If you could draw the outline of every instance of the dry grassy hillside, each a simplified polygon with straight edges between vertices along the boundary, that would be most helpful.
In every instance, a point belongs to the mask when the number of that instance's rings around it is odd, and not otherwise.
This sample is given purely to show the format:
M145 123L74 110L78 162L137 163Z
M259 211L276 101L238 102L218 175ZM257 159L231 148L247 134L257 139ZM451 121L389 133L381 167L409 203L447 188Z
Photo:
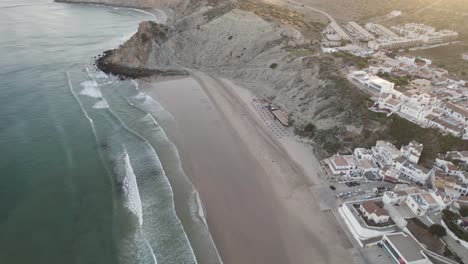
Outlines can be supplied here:
M411 13L433 2L433 0L356 0L294 0L296 2L315 7L328 13L339 21L348 21L350 20L363 21L373 17L385 15L394 10L400 10L406 12Z

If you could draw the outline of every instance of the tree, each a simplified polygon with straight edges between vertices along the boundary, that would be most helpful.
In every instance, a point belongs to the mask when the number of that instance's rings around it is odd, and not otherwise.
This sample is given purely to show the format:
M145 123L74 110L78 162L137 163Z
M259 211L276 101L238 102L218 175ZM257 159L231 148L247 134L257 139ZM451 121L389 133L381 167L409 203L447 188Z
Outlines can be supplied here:
M308 123L306 126L305 124L304 131L309 132L315 132L316 128L317 127L313 124L312 123Z
M464 207L461 207L459 211L460 215L464 217L468 216L468 207L466 206L462 206Z
M442 226L438 224L434 224L429 227L429 232L433 235L440 238L441 237L446 236L447 233L445 228Z

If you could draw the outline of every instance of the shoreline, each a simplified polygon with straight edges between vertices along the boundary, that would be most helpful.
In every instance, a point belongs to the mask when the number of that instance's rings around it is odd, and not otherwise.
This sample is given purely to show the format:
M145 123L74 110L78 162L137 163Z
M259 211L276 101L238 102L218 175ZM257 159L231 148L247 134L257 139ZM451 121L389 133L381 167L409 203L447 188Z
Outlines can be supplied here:
M321 212L310 187L321 184L321 179L312 174L318 164L312 150L290 138L278 140L265 127L249 106L249 92L225 80L216 79L200 73L194 73L190 78L168 81L154 80L144 80L143 91L156 99L175 117L175 127L168 129L168 136L176 145L180 153L183 168L200 195L211 236L224 263L308 263L312 258L318 263L352 263L351 245L331 211ZM314 162L303 164L310 159Z

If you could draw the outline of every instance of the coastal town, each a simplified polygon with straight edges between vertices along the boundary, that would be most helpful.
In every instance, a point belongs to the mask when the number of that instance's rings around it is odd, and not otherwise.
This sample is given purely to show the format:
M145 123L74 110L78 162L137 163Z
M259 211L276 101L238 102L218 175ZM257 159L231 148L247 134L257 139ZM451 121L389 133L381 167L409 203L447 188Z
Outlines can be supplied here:
M351 153L334 155L321 161L323 174L330 184L328 192L335 196L334 202L328 199L329 206L334 207L345 231L363 249L359 251L377 263L463 263L468 260L468 151L450 151L438 154L431 166L419 164L424 145L408 137L408 143L398 148L389 141L379 140L370 148L355 148ZM451 74L448 70L434 66L430 59L408 55L409 51L450 45L458 39L458 33L450 30L437 30L431 26L413 23L388 27L374 23L367 23L364 27L352 20L343 26L333 22L323 31L322 51L327 52L345 52L364 59L368 64L347 68L347 79L357 88L369 94L370 98L374 103L368 110L392 116L397 115L424 128L434 128L445 134L468 140L468 90L466 81ZM401 11L394 11L388 16L400 16ZM467 54L462 53L459 60L467 60Z
M388 141L377 141L376 145L369 149L357 147L352 154L346 155L337 154L322 161L322 168L330 184L330 192L336 193L336 207L344 228L354 238L358 245L364 248L373 248L378 251L382 249L395 263L456 263L467 256L468 248L468 151L452 151L438 155L431 169L418 164L424 146L413 140L399 149ZM437 228L444 230L440 236L434 235L431 230ZM447 256L456 261L446 260Z
M439 129L442 133L468 139L468 90L464 79L453 76L448 70L438 67L434 67L431 60L424 58L397 54L403 51L408 50L433 48L442 45L451 45L458 37L458 33L450 30L442 30L438 31L433 27L424 24L410 23L389 28L379 24L369 23L363 27L352 21L342 27L336 23L332 23L323 31L324 37L322 44L324 52L346 52L365 59L368 63L360 69L350 68L348 72L348 80L371 95L371 99L376 103L370 108L372 111L385 113L389 116L395 114L425 128L430 127ZM460 60L466 60L466 53L460 54ZM398 10L392 16L398 16ZM462 72L463 77L468 73Z
M468 151L453 150L438 154L430 166L421 163L421 156L424 150L423 144L408 137L407 144L397 147L390 141L379 140L370 148L359 147L347 153L338 153L321 161L321 173L328 186L321 189L319 197L324 208L332 210L349 238L354 241L361 255L371 263L466 263L468 259ZM368 63L357 67L345 67L345 75L354 86L368 94L374 104L367 110L391 116L396 115L422 127L437 129L440 133L468 140L468 94L467 81L440 67L435 67L430 59L401 54L406 51L449 45L458 39L458 33L450 30L437 30L429 25L410 23L389 28L379 24L369 23L363 26L352 21L344 25L331 22L323 32L322 51L333 53L348 53L363 59ZM262 119L276 136L280 138L290 134L283 132L289 124L286 113L267 100L256 98L252 104ZM467 54L460 54L460 60L468 60ZM389 16L400 16L399 11L394 11Z

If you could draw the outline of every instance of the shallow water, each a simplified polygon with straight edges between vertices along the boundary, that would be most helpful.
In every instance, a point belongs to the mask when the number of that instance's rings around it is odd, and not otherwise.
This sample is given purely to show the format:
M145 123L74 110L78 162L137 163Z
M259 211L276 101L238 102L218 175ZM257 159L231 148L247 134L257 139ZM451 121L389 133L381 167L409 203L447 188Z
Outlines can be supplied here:
M117 46L134 33L140 21L158 18L146 13L128 9L56 3L46 0L2 0L0 4L0 177L0 263L61 263L214 263L215 255L214 248L208 240L209 235L203 222L192 210L197 194L181 169L177 151L159 124L171 121L172 116L156 102L138 90L138 85L132 81L120 81L92 68L93 57L103 51Z

